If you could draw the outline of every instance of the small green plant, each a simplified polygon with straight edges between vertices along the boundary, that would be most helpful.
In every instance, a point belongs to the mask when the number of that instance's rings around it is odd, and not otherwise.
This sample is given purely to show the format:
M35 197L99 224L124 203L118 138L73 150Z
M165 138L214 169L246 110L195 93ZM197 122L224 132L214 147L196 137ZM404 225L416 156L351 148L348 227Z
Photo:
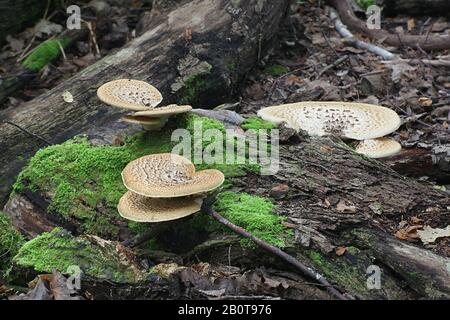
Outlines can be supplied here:
M264 73L272 76L276 77L280 76L289 72L289 69L286 67L281 65L275 64L270 66L269 66L264 69Z
M374 5L376 5L376 1L374 0L358 0L356 1L357 3L361 8L366 9L371 6Z

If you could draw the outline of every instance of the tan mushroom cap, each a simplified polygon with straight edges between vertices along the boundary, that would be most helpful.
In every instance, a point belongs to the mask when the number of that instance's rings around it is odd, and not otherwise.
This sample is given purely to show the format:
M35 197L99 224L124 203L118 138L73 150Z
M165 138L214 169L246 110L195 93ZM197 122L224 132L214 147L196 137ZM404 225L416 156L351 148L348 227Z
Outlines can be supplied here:
M161 119L159 118L154 118L143 116L125 115L121 117L121 121L122 120L126 122L138 124L147 125L157 125L161 123Z
M356 152L363 154L370 158L379 158L388 157L396 154L401 151L401 145L396 141L392 139L388 138L379 138L377 139L372 139L361 141L356 148Z
M361 103L341 102L302 102L269 107L259 110L258 115L263 119L278 124L282 122L286 122L287 126L296 130L302 129L306 131L311 135L322 136L328 134L359 140L371 139L384 136L398 129L401 124L401 120L397 113L388 108L379 106Z
M148 197L159 198L180 197L190 195L204 193L215 189L224 183L224 176L221 171L213 169L209 169L196 172L193 164L187 159L178 155L168 153L148 155L137 159L129 163L122 172L122 177L124 184L129 190L141 195Z
M121 117L121 120L131 123L143 125L144 129L149 131L158 130L162 128L167 122L167 118L154 118L142 116L126 115Z
M167 117L171 115L188 112L192 110L192 107L189 105L181 105L171 104L169 105L160 107L137 112L134 114L137 116L161 117Z
M202 202L202 197L161 198L152 198L141 196L128 190L121 198L118 205L119 214L126 219L138 222L157 222L168 221L182 218L200 211Z
M160 92L155 87L144 81L128 79L120 79L104 83L97 91L97 95L100 100L105 103L112 106L137 111L148 110L156 106L161 102L163 98Z

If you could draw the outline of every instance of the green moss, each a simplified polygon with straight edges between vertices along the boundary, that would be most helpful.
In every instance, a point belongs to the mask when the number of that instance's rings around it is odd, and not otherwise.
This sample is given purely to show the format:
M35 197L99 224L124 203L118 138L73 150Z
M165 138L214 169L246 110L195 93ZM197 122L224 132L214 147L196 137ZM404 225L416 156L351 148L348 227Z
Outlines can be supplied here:
M140 134L131 139L123 146L93 146L84 138L76 138L59 145L54 145L38 151L30 161L28 165L20 174L14 186L14 192L21 192L26 188L52 195L52 199L48 208L48 212L78 219L84 232L98 235L107 238L114 238L119 233L118 221L122 220L117 213L116 207L119 199L126 189L123 185L120 173L128 162L147 154L171 151L170 132Z
M123 220L119 215L116 208L120 198L126 190L122 182L121 173L126 164L135 159L148 154L170 152L176 143L171 141L172 130L177 127L186 128L193 136L195 120L201 122L203 131L214 128L222 132L226 131L223 124L215 120L190 114L177 117L176 122L169 124L163 131L138 134L130 139L122 146L93 146L84 138L76 138L59 145L50 146L37 152L26 167L20 174L14 186L14 192L21 192L27 189L41 192L50 196L51 200L48 210L49 213L78 219L83 232L97 235L109 239L116 239ZM254 165L233 163L227 164L196 165L197 169L214 168L222 170L227 178L244 175L249 171L255 171L259 168ZM140 232L145 229L146 224L134 224L129 222L132 231ZM203 142L202 151L209 143Z
M36 72L40 71L43 67L57 58L60 54L60 46L64 48L72 41L68 38L63 38L61 39L50 39L45 41L31 52L27 57L22 63L22 66L26 69Z
M22 235L12 226L10 218L4 213L0 211L0 276L8 271L11 264L12 257L16 255L19 249L25 241Z
M335 282L347 289L351 292L356 292L363 295L367 294L368 290L366 286L366 279L361 272L358 272L357 266L353 266L346 263L341 259L339 263L336 258L334 261L331 257L326 257L321 253L317 251L310 250L305 253L311 260L314 265L323 275L329 279L333 279L333 282Z
M257 237L269 243L278 247L283 248L287 246L292 236L292 231L282 225L283 217L276 215L274 211L276 206L265 198L250 195L245 193L224 192L218 195L217 201L214 206L218 212L233 223L245 229ZM248 245L252 243L250 240L244 239L243 244Z
M264 69L264 73L272 76L276 77L280 76L289 72L289 69L286 67L281 65L275 64L274 65L268 66Z
M112 280L118 282L134 282L143 278L143 274L138 270L119 257L114 244L110 243L104 243L100 245L83 237L76 238L66 231L60 228L55 228L52 232L44 233L23 245L18 252L13 261L18 267L28 267L33 269L38 272L51 272L55 269L61 272L67 272L68 267L74 265L80 267L85 275Z
M376 1L374 0L357 0L356 2L361 8L366 9L371 6L376 4Z
M265 129L270 130L276 128L276 127L277 126L270 122L264 120L258 117L251 117L247 119L241 124L241 128L245 130L253 129L254 130Z
M208 73L204 73L196 75L190 77L184 81L183 86L179 93L179 103L184 104L195 104L198 99L200 95L208 90L210 86L207 77L209 74L209 70Z

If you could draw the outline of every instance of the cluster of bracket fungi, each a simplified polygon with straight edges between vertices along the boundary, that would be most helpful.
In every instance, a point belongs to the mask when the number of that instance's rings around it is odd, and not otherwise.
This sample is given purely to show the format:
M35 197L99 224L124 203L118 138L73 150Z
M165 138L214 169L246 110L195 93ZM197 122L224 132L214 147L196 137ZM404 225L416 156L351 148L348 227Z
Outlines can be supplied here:
M190 111L192 107L188 105L180 105L172 104L165 106L159 106L163 99L162 94L152 85L144 81L129 79L121 79L104 83L97 91L97 96L103 102L111 106L129 110L136 111L132 114L122 116L121 120L128 122L142 125L144 129L150 131L159 130L164 126L171 115L182 113Z
M118 210L121 216L129 220L140 222L160 222L178 219L190 215L199 211L206 193L220 187L224 181L224 176L221 171L214 169L207 169L196 172L195 168L191 161L179 155L168 153L152 154L137 159L129 163L122 172L122 180L128 190L121 198L118 205Z
M301 129L305 131L310 135L322 136L325 135L331 135L360 141L356 148L356 152L363 154L368 157L373 158L379 158L391 156L397 153L401 150L401 145L396 141L385 136L397 130L401 124L401 120L397 113L388 108L379 106L361 103L341 102L332 102L310 101L268 107L259 110L258 115L263 119L278 124L285 122L287 127L297 130Z

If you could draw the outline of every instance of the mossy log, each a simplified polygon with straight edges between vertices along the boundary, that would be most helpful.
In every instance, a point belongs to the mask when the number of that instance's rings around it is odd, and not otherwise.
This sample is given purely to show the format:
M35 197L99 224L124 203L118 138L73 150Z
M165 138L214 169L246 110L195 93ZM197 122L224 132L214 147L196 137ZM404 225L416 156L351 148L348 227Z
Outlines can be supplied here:
M0 119L10 121L54 143L62 142L75 135L99 126L104 126L118 118L123 111L105 106L96 98L96 89L103 83L113 79L128 78L147 80L161 90L165 98L164 103L176 101L204 107L222 103L232 97L235 90L245 75L255 64L272 42L288 6L288 0L244 1L222 0L218 1L196 0L181 2L159 14L155 14L141 23L144 32L125 47L117 52L88 67L75 76L22 106L0 112ZM0 123L0 182L0 204L4 204L5 200L15 176L24 164L24 159L35 153L43 144L8 123ZM75 97L72 103L64 102L61 94L67 90Z
M341 290L357 298L370 299L389 299L448 298L450 294L448 284L450 280L448 238L438 239L434 245L425 246L418 242L412 244L393 238L400 221L420 221L424 225L443 228L450 223L450 199L445 193L435 189L431 186L400 175L381 162L366 158L356 153L340 140L326 137L320 138L294 134L289 130L282 129L281 136L284 142L280 149L280 170L274 175L262 176L250 170L247 174L228 178L233 186L231 190L220 194L215 209L234 223L243 227L315 268ZM179 221L179 225L169 229L155 240L162 250L174 252L183 257L184 264L204 261L215 264L242 266L249 268L261 266L273 268L279 272L294 271L282 261L238 238L229 236L226 230L205 214L197 214ZM24 207L29 211L39 212L36 199L52 200L52 191L44 195L23 192L14 194L4 210L19 217L28 214ZM373 289L367 285L370 268L380 269L381 289ZM344 248L338 256L336 248ZM13 204L28 203L23 207ZM250 121L242 125L247 126L254 123Z

